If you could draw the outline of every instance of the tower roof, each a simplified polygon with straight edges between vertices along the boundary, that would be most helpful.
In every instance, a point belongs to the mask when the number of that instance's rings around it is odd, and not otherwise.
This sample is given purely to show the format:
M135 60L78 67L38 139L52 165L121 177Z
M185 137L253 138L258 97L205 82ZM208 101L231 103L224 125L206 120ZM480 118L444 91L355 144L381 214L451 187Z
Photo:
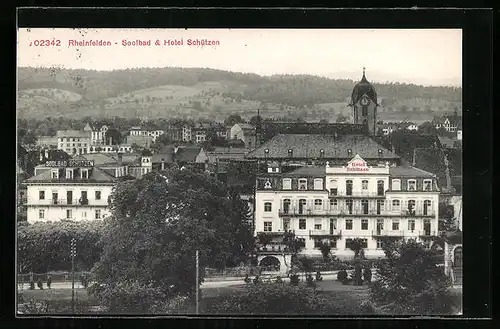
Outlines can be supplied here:
M377 94L374 87L373 86L366 78L365 73L365 68L363 68L363 74L362 78L354 87L351 97L351 105L353 105L357 103L362 96L366 94L374 103L378 104L377 101Z

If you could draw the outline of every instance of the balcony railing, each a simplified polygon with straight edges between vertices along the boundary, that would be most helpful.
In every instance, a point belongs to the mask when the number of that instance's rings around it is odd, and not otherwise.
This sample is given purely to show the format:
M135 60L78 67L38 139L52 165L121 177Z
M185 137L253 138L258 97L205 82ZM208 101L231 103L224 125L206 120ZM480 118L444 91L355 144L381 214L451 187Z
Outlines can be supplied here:
M403 231L401 230L374 230L372 233L373 236L382 236L399 237L403 237L404 235Z
M424 237L437 236L437 231L431 230L422 230L424 231L419 231L418 233L420 237Z
M334 197L351 197L355 198L360 197L384 197L386 193L378 193L378 191L375 192L371 191L366 191L363 190L359 191L351 191L348 195L347 191L337 191L337 193L332 193L332 191L329 191L329 196L333 198Z
M336 230L310 230L309 233L310 236L341 236L341 230L334 229Z
M100 199L102 200L94 200L90 201L87 199L76 198L72 199L64 199L60 198L56 199L45 199L39 200L41 199L32 198L34 199L26 199L26 206L81 206L85 205L96 206L108 206L109 204L108 200Z
M307 216L380 216L412 217L420 217L424 216L433 217L436 212L428 210L425 214L423 210L409 212L408 210L393 210L395 211L383 210L378 211L375 209L369 209L366 212L364 209L354 208L350 210L346 207L339 207L327 209L321 208L322 209L307 207L301 209L292 207L287 210L281 209L278 212L280 217Z

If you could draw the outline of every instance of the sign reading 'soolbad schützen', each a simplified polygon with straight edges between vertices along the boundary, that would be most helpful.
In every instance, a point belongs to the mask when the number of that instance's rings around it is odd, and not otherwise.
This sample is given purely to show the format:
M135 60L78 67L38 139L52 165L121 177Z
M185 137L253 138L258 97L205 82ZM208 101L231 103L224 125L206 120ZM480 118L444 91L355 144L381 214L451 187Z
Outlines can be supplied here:
M93 167L94 165L94 161L90 160L67 160L69 161L63 160L58 160L54 161L47 161L44 166L51 167Z

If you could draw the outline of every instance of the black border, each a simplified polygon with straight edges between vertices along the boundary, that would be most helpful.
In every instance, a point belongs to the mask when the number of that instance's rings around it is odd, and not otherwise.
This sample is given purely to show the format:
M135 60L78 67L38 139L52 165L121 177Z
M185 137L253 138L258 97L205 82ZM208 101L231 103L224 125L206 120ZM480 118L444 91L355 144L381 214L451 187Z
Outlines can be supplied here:
M493 86L492 63L493 14L492 10L434 9L404 10L360 10L274 9L197 9L108 9L100 11L93 9L44 9L28 8L19 10L18 27L66 27L188 28L331 28L463 28L463 98L465 139L464 148L464 244L469 247L465 249L464 300L464 317L491 317L491 222L492 140L492 94ZM14 321L14 294L2 293L2 297L8 299L2 302L2 327L52 326L66 325L87 327L97 323L91 320L55 319L22 320ZM2 210L2 250L4 255L14 255L14 238L11 233L15 231L14 209ZM219 319L216 323L211 320L197 320L196 324L207 327L213 324L223 327L260 326L265 320ZM13 292L14 258L6 257L1 261L3 291ZM2 205L14 204L15 175L4 175L1 189ZM400 328L413 323L413 321L369 320L365 325ZM458 326L458 321L434 320L420 322L422 327L428 324ZM5 109L4 114L12 117L11 126L15 127L15 98L7 98L14 103ZM312 319L303 321L305 325L330 326L332 322ZM15 158L15 140L4 140L7 148ZM479 327L487 323L482 321L467 321L467 325ZM183 320L172 320L173 324L184 326L194 322ZM115 321L102 319L98 323L100 327ZM10 90L15 94L15 70ZM292 320L280 320L280 325L291 325ZM10 15L2 24L16 22ZM138 324L137 320L127 319L127 323ZM339 320L333 325L340 325L348 322ZM14 170L7 164L6 171ZM15 139L15 131L9 135ZM157 321L146 320L157 325ZM15 33L12 24L9 29ZM15 36L10 35L15 43ZM8 88L6 79L3 83ZM15 66L15 55L12 62Z

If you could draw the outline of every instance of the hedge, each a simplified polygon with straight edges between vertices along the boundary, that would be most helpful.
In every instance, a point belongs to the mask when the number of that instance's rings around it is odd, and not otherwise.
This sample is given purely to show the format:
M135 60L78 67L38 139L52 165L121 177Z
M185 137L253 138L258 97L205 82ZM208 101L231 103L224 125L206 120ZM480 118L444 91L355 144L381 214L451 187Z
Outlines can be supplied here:
M19 273L26 273L32 272L39 273L45 273L51 271L71 271L71 260L70 251L71 239L75 237L77 255L75 259L75 270L80 271L86 271L91 269L95 263L99 260L101 248L98 244L102 231L104 223L100 221L84 222L61 221L57 222L47 222L23 225L18 227L17 244Z

